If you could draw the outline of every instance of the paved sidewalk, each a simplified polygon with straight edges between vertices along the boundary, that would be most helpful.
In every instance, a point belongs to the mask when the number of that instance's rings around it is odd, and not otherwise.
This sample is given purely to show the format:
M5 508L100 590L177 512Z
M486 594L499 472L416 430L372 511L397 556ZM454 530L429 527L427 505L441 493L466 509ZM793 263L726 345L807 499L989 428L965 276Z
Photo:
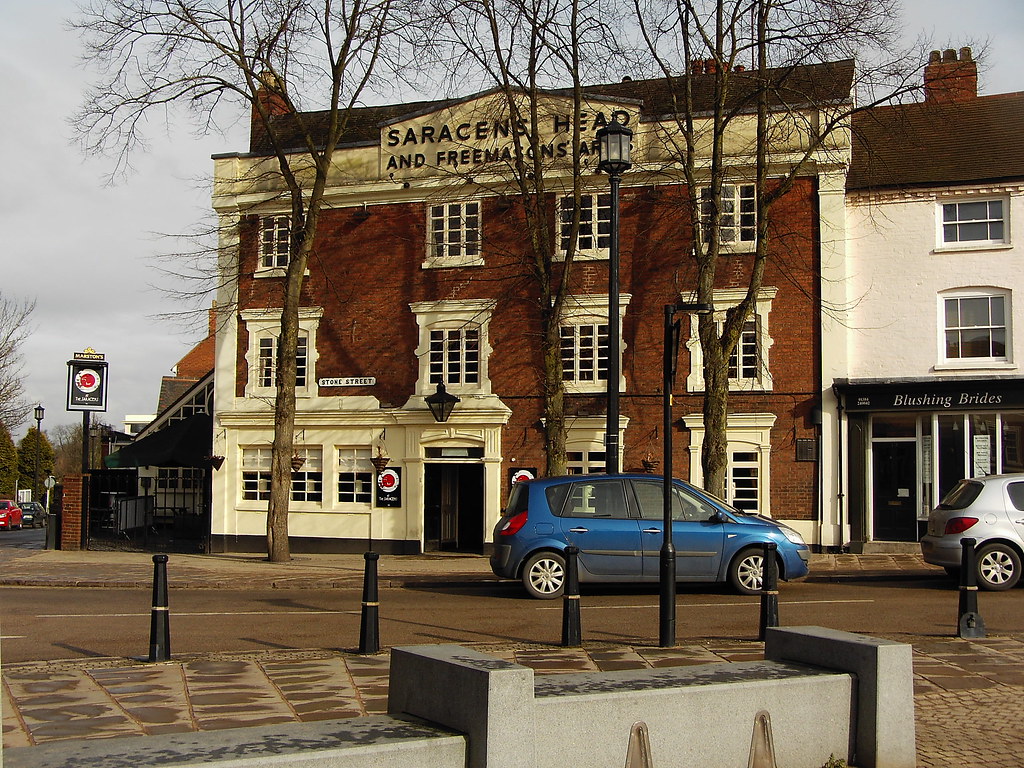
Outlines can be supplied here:
M174 657L173 661L154 665L123 658L7 664L3 668L3 741L6 764L17 767L20 750L64 740L226 729L276 723L368 716L386 711L388 652L368 656L324 650L277 650L270 652ZM1023 635L971 641L938 637L913 638L918 764L926 768L999 767L1019 764L1024 743L1017 725L1024 716L1024 639ZM541 674L739 661L763 657L763 644L754 641L710 640L669 649L587 643L577 650L534 644L472 644L473 648L532 667ZM237 585L241 579L253 587L321 587L361 584L363 559L361 555L297 556L290 564L271 564L258 557L171 555L168 569L172 586L189 588ZM142 553L10 551L0 555L0 585L69 585L149 587L152 577L152 556ZM492 579L485 558L469 556L385 557L379 563L383 589L414 583ZM831 580L890 578L897 574L935 572L915 555L815 555L811 579Z

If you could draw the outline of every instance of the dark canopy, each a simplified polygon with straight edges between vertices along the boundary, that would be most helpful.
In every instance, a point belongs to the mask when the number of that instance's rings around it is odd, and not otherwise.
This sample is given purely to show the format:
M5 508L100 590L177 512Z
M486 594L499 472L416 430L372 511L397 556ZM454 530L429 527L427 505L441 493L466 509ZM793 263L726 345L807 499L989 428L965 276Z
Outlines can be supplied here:
M167 467L205 467L211 465L212 442L212 417L207 414L198 414L176 422L107 456L104 462L108 468L119 468L144 466Z

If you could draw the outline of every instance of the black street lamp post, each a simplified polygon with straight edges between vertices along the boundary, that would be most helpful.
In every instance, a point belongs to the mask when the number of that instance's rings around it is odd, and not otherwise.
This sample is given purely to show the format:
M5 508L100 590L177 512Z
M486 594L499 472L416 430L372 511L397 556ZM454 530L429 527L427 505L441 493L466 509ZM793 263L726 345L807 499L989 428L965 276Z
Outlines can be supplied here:
M683 312L698 314L708 314L713 312L713 307L705 303L678 302L664 306L663 393L663 541L660 554L659 642L661 647L673 647L676 639L676 554L672 534L672 465L673 457L672 424L672 391L675 378L680 330L680 322L674 318L676 313Z
M38 482L41 442L41 425L44 415L44 407L39 403L34 410L34 417L36 422L37 430L32 493L32 500L39 501L37 496L39 481Z
M610 234L609 251L607 413L605 444L606 457L605 461L606 473L613 474L619 472L619 392L621 336L619 314L619 184L621 175L632 167L630 156L632 131L614 118L611 123L596 132L599 151L598 169L608 174L610 179Z

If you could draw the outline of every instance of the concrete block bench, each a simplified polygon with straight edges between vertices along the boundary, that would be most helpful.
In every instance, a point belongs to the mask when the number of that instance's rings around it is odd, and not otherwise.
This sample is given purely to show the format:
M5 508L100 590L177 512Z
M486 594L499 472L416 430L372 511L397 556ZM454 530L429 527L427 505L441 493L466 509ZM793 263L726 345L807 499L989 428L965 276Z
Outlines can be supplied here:
M567 765L620 768L624 765L634 724L643 723L649 736L653 766L698 765L704 768L734 768L747 765L760 729L767 730L778 765L787 768L821 768L832 755L864 768L912 768L916 765L911 646L814 627L768 629L764 661L607 672L592 672L535 677L531 670L454 644L393 648L388 712L410 714L467 734L469 768L561 768Z
M408 718L374 716L312 723L291 723L214 731L61 742L3 750L3 768L188 768L203 766L218 768L387 768L465 768L466 740L462 735Z

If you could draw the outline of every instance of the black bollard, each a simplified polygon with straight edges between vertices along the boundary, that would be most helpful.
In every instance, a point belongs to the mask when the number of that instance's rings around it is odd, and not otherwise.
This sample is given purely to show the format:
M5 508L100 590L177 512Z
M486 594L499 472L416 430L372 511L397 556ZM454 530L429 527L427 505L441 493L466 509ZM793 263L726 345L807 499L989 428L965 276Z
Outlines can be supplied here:
M957 636L961 638L986 638L985 624L978 611L976 560L976 539L965 537L960 540L962 549L961 558L958 617L958 629Z
M364 553L364 559L365 563L359 649L359 654L371 654L376 653L380 650L379 629L379 607L377 569L379 554L373 551Z
M777 546L776 542L765 542L763 546L762 585L760 601L760 618L758 639L764 641L767 627L779 627L778 604L778 563L776 558Z
M156 662L168 661L170 657L169 615L166 565L168 561L168 555L159 554L153 556L154 569L152 597L149 662Z
M566 567L565 582L563 590L562 639L561 646L566 647L577 647L581 645L581 624L580 601L578 571L578 559L579 549L575 546L570 545L565 550Z

